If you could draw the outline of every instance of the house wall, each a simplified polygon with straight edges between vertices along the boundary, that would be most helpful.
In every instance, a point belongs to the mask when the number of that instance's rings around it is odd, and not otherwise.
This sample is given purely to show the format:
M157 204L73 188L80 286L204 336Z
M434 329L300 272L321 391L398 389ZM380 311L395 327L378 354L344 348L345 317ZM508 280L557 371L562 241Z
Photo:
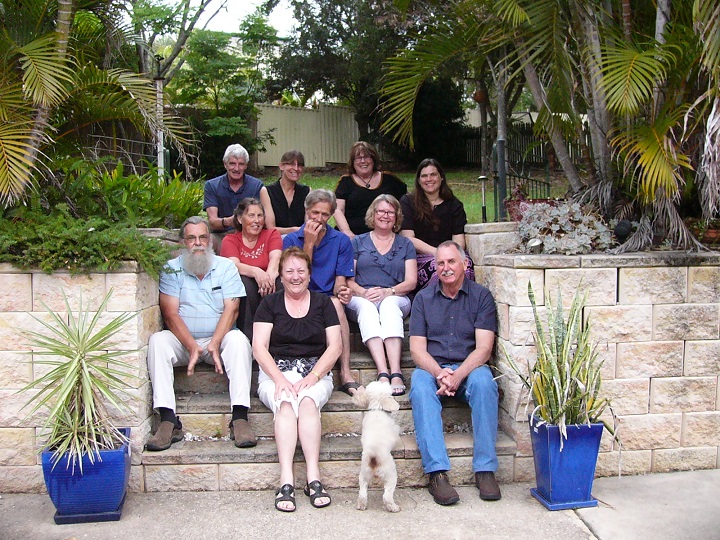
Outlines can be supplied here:
M43 420L41 411L28 418L29 408L22 408L30 397L29 393L18 394L19 390L42 375L48 368L39 362L43 360L43 355L33 353L22 332L26 330L43 331L43 326L33 318L50 321L46 307L60 313L67 313L61 291L67 295L72 309L77 311L81 295L84 306L98 307L108 290L114 289L105 317L108 322L122 312L132 312L137 314L119 334L115 350L135 350L121 358L135 369L129 378L126 398L127 412L114 412L118 425L132 428L132 453L133 465L138 465L143 443L150 430L151 390L146 368L147 343L150 335L161 328L161 322L158 301L157 282L138 269L136 263L128 263L117 271L74 276L61 271L49 275L38 271L22 271L8 264L0 264L0 284L3 292L0 296L0 492L41 492L45 490L40 458L36 451L36 442ZM133 478L140 468L133 466Z

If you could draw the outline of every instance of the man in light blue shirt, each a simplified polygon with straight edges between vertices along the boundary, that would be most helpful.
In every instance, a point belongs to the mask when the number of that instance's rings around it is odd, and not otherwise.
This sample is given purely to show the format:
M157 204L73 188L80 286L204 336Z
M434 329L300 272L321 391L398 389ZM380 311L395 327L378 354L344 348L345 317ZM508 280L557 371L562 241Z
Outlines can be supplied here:
M148 369L153 389L153 405L160 414L160 427L146 444L147 450L157 451L166 449L184 438L181 422L175 414L176 405L173 384L173 367L187 366L188 375L192 375L198 360L214 365L216 373L227 372L232 409L231 436L238 447L255 446L256 440L247 419L250 402L250 384L252 364L251 347L247 337L235 327L241 297L245 297L245 290L235 266L229 259L217 256L212 252L209 222L197 216L186 219L180 229L180 236L185 246L182 254L169 262L160 277L160 309L166 329L151 336L148 347Z

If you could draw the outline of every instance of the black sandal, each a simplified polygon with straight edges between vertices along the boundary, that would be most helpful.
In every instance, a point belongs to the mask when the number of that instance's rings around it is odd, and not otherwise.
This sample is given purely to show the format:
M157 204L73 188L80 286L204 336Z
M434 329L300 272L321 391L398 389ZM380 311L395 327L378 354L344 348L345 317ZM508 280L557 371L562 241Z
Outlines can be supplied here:
M400 378L403 384L399 385L392 385L392 396L403 396L406 392L405 380L402 373L391 373L390 376L390 382L394 378Z
M294 486L291 484L285 484L276 491L275 505L275 509L282 512L294 512L296 509L296 504L294 494ZM282 508L279 505L280 502L291 502L293 505L292 509Z
M378 374L376 380L379 381L383 378L386 378L390 384L391 380L391 376L386 372L381 372L379 373Z
M310 498L311 505L316 508L323 508L329 506L331 503L330 497L328 493L325 489L322 484L319 480L315 480L308 483L304 490L304 494ZM328 498L329 502L326 504L321 504L323 505L316 504L316 498Z

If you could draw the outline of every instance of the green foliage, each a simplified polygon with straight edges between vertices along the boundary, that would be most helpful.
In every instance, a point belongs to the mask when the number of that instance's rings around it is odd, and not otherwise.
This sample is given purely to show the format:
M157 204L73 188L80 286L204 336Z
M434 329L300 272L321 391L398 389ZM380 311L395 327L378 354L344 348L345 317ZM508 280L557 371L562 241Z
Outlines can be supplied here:
M77 313L73 312L64 291L63 296L67 313L59 314L48 309L52 322L32 317L46 329L44 333L32 331L26 332L34 353L55 358L48 360L38 360L34 363L52 367L51 371L19 391L24 392L35 389L40 391L24 406L33 405L29 415L46 408L49 415L42 426L47 438L42 444L41 450L52 449L54 465L66 455L73 468L78 465L82 473L82 456L87 455L91 463L99 458L99 450L115 448L128 440L114 425L107 409L108 404L122 411L128 409L122 398L131 367L117 358L134 351L111 351L113 341L124 325L134 318L135 313L122 313L100 328L100 320L112 294L112 289L106 295L97 311L93 312L80 301Z
M13 215L0 220L0 262L10 263L20 268L39 268L48 273L62 269L75 273L112 270L127 261L136 261L150 275L157 278L161 269L170 257L170 249L159 240L146 237L127 223L113 223L105 219L97 217L79 219L71 216L66 205L60 204L49 214L21 208L7 213Z
M563 202L556 205L547 203L534 203L526 202L522 212L522 218L519 223L518 230L521 241L521 250L530 251L527 244L529 240L537 239L542 242L542 253L549 254L563 254L568 255L583 254L599 251L606 251L615 245L615 240L612 232L599 215L583 207L579 203L569 202Z
M102 217L115 222L125 222L136 227L154 227L177 228L187 218L197 214L202 207L203 191L203 182L188 182L183 180L181 173L174 172L170 181L158 176L156 167L150 167L146 174L126 173L122 163L117 163L113 169L111 159L101 159L93 162L81 159L69 159L58 163L57 183L43 191L40 206L52 208L55 204L66 202L72 207L74 216L82 218Z
M532 285L528 281L528 296L532 306L535 324L535 343L537 359L534 365L523 371L505 351L505 356L514 372L519 376L523 385L529 392L535 405L531 413L549 424L558 426L563 438L567 438L567 425L597 423L610 401L600 396L602 360L598 361L598 354L590 340L590 320L583 325L583 310L587 302L587 292L577 288L566 319L559 286L557 293L557 299L554 303L550 301L550 295L546 292L546 321L541 321ZM612 430L606 423L606 427L612 434Z

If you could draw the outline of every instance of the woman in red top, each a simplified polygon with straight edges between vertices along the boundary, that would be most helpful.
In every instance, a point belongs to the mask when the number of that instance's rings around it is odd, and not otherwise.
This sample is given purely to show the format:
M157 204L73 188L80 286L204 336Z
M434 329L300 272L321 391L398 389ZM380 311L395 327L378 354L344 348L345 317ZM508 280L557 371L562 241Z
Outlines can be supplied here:
M233 225L237 232L225 236L221 246L220 255L233 261L237 268L245 288L247 296L242 303L238 316L237 327L252 341L253 319L261 298L276 291L279 284L279 262L282 249L282 238L276 229L265 229L265 215L263 206L257 198L245 198L238 205L233 214Z

